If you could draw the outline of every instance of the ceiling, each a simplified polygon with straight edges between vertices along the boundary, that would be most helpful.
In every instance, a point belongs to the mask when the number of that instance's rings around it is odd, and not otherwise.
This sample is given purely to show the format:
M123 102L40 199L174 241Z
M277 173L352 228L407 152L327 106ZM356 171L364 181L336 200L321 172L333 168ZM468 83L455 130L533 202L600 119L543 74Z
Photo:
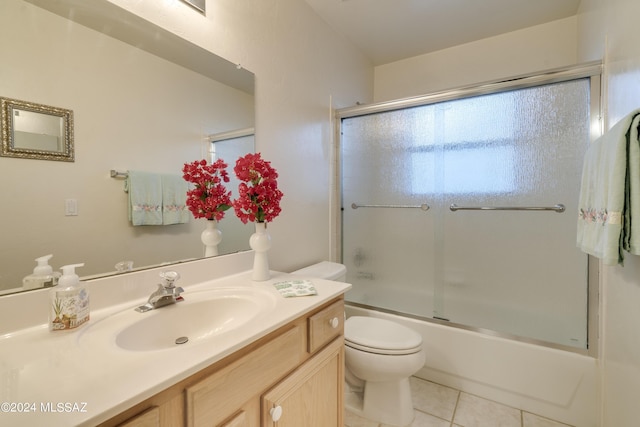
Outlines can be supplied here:
M576 15L581 0L305 0L323 20L358 47L376 66L529 27Z

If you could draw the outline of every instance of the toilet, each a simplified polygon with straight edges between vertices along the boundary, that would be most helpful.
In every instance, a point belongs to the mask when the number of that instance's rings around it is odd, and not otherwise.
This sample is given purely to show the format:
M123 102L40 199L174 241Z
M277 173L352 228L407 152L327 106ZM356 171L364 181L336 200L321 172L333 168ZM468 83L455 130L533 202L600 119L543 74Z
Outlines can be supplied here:
M370 420L395 426L409 426L413 420L414 415L409 378L424 366L425 355L422 345L422 336L413 330L393 321L374 317L352 316L345 321L345 375L347 384L352 391L362 394L361 406L347 400L347 408ZM324 261L291 273L298 275L337 281L346 281L346 267L341 264Z

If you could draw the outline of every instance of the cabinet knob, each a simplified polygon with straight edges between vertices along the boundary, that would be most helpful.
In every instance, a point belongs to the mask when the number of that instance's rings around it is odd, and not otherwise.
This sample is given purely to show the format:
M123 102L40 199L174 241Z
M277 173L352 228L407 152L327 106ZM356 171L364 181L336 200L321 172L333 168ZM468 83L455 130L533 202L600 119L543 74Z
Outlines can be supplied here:
M339 325L339 319L336 317L335 317L331 319L330 318L329 322L332 328L336 329Z
M283 411L281 406L277 405L279 406L274 407L271 409L270 410L270 414L272 418L273 421L276 422L281 418L282 414Z

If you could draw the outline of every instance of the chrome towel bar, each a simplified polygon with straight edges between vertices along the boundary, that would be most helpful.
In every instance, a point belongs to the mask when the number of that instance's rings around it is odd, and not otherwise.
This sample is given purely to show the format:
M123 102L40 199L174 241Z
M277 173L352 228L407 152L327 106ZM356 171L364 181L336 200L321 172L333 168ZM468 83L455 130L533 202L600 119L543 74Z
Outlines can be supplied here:
M368 208L418 208L424 211L430 210L430 206L428 204L424 203L420 205L362 205L354 203L351 204L352 209L356 209L361 207Z
M566 208L563 204L557 204L551 207L477 207L463 206L459 206L455 204L451 204L449 209L454 212L460 210L506 210L529 211L554 211L558 213L564 212Z
M110 169L110 177L113 178L127 178L128 176L128 172L123 172L112 169L111 171Z

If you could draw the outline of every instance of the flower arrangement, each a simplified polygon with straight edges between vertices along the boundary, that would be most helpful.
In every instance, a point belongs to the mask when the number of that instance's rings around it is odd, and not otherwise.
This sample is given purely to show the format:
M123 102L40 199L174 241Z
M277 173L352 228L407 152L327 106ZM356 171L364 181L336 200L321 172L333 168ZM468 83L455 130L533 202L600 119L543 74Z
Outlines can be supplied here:
M278 175L275 169L271 167L270 162L262 159L260 153L254 154L250 153L237 160L234 170L237 177L241 182L238 187L239 197L233 201L233 207L238 218L245 224L249 221L254 222L270 222L278 216L281 211L280 203L283 193L277 188L277 179Z
M227 192L223 182L229 182L228 174L226 170L227 165L221 158L208 165L206 160L197 160L193 162L184 164L183 169L183 178L188 182L195 184L194 188L187 191L187 198L186 203L194 218L205 218L209 220L220 220L224 217L225 213L231 206L231 191Z

